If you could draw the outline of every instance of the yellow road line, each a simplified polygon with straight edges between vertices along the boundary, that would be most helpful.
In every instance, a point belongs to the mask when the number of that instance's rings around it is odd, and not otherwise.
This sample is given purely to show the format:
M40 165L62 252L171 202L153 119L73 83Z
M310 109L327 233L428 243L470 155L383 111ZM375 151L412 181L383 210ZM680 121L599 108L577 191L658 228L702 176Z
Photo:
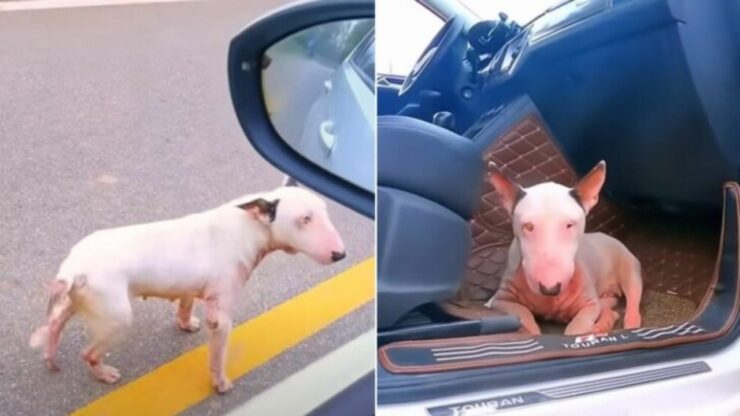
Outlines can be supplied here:
M308 338L343 316L372 300L375 294L375 258L370 258L257 317L242 324L233 330L230 340L228 374L235 379L262 365L289 348ZM137 379L103 396L71 414L75 416L152 415L172 415L183 411L213 394L207 367L208 354L207 346L203 345L182 355Z

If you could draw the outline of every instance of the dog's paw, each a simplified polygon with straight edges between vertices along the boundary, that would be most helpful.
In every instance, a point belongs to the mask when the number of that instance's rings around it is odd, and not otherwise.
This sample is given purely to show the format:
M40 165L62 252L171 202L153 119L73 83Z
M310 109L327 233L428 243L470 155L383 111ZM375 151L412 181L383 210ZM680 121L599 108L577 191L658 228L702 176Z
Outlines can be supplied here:
M178 328L182 331L192 333L197 332L200 328L200 321L196 316L191 316L189 321L186 325L178 319L176 322Z
M224 377L223 378L219 380L214 382L214 389L220 394L225 394L232 390L233 388L233 384L228 378Z
M103 364L99 364L93 368L93 373L96 378L101 381L108 384L113 384L117 382L120 378L120 374L119 370L114 367Z
M44 360L49 371L55 372L60 371L60 369L56 363L54 359L50 358L45 358Z
M599 333L610 332L613 330L616 323L620 317L619 313L616 311L611 311L606 314L602 314L602 318L594 324L591 330L585 333Z
M528 334L532 336L539 336L541 335L541 331L538 325L534 324L535 325L522 325L521 329L523 333Z

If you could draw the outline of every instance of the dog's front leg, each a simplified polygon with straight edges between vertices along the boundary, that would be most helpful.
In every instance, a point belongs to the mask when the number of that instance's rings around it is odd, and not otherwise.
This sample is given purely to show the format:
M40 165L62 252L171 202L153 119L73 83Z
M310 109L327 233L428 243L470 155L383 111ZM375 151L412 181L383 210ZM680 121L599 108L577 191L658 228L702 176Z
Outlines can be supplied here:
M641 301L643 287L640 266L639 262L635 261L635 263L629 271L625 279L623 289L626 301L626 305L624 319L624 329L633 329L641 327L640 303Z
M541 331L531 311L522 305L511 301L497 300L494 296L486 305L487 307L508 314L518 316L522 327L529 333L533 335L541 335Z
M564 335L579 335L594 332L594 328L597 321L601 317L602 306L599 300L595 300L580 310L565 328Z
M220 393L223 394L231 390L233 386L226 374L226 358L229 335L232 328L232 321L228 309L228 302L226 302L222 295L216 294L211 294L206 299L206 323L211 332L209 344L210 360L210 371L214 388Z

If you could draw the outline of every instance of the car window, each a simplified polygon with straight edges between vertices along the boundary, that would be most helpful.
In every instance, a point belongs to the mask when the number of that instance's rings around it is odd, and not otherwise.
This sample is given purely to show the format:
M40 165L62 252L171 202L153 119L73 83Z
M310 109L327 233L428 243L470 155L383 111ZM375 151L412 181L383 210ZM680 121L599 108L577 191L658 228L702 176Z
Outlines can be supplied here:
M349 60L365 83L374 91L375 58L375 47L374 33L371 31L353 53Z
M444 24L443 20L431 11L414 0L376 0L376 18L386 23L378 27L376 31L376 41L379 46L376 64L378 73L396 75L404 77L410 73L415 63L424 50Z

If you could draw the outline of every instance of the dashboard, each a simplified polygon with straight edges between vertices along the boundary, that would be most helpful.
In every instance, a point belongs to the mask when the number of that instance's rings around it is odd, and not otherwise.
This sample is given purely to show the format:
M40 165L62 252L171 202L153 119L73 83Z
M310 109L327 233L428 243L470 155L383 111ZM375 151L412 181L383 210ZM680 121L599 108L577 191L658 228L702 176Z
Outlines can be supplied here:
M524 27L519 26L513 22L509 24L507 41L499 47L496 53L482 70L480 74L485 74L486 78L493 80L500 80L510 77L516 68L516 64L525 53L527 48L571 26L608 9L611 4L611 0L574 0L550 10ZM471 47L477 49L476 42L471 40ZM473 26L471 30L482 23L481 22Z
M478 39L468 40L469 48L481 58L471 82L474 93L465 102L458 132L474 140L518 99L524 97L531 101L578 172L586 172L594 161L606 158L616 176L612 176L609 190L613 196L637 205L661 204L672 209L714 209L720 205L722 182L740 173L740 124L735 103L740 84L740 53L738 47L737 28L740 21L740 3L721 0L574 0L549 11L525 26L503 22L507 34L495 52L480 48ZM667 149L691 149L692 158ZM676 181L676 172L682 172L682 181Z

